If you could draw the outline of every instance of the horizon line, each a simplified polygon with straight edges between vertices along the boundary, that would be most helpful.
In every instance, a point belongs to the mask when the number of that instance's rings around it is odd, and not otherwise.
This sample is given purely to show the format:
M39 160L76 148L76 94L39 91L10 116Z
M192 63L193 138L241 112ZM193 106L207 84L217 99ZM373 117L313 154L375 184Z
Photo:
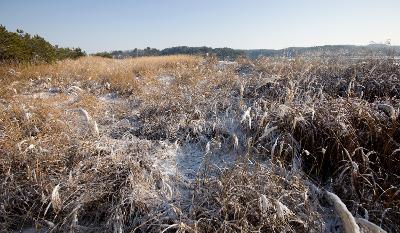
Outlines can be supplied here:
M315 47L334 46L349 46L364 47L374 45L378 45L392 47L400 47L400 45L394 44L379 43L359 44L346 44L342 43L344 44L323 44L319 45L299 46L291 46L280 48L275 48L277 49L271 48L236 48L225 46L219 47L205 46L207 45L197 46L181 45L165 47L163 48L159 48L148 46L140 48L136 47L137 48L125 49L121 49L103 50L91 53L109 52L118 51L131 51L136 49L143 50L147 48L160 50L160 51L165 49L179 47L199 48L203 47L212 48L210 49L227 48L237 50L275 50L275 51L288 49L293 48L311 48Z

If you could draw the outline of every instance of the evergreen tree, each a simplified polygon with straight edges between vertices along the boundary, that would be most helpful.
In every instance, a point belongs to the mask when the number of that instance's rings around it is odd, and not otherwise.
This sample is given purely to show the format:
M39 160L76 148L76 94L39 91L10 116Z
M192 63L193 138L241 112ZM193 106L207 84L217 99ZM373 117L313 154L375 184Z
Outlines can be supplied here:
M34 62L47 62L49 63L59 59L64 59L69 58L73 59L87 55L79 48L58 48L58 46L53 46L43 38L37 35L33 36L33 37L29 34L20 29L17 29L16 32L9 32L4 26L0 25L0 61Z

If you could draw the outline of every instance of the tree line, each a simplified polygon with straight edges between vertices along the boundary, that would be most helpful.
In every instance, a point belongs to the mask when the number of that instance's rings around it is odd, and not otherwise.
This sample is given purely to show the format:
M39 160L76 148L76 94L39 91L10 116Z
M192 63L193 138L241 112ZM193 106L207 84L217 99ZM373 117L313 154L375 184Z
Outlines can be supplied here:
M38 35L33 36L28 33L24 32L23 30L17 29L16 32L11 32L7 30L5 26L0 25L0 61L27 62L47 62L49 63L58 60L70 58L73 59L86 55L86 53L79 48L62 48L51 44L43 38Z
M173 55L181 54L207 56L207 55L214 56L221 60L235 60L240 57L247 57L253 59L260 57L279 57L326 56L336 56L353 57L374 55L400 57L400 46L392 46L389 44L375 44L365 46L343 45L330 45L310 47L292 47L278 50L268 49L240 50L224 47L225 48L198 47L178 46L160 50L155 48L148 47L144 49L120 50L109 52L102 52L91 55L119 59L131 57L156 56ZM0 62L4 61L21 62L52 62L63 59L76 59L87 54L79 48L65 48L54 46L38 35L33 36L19 29L14 32L10 32L2 25L0 25Z
M397 57L400 56L400 46L395 46L388 44L370 44L365 46L345 45L329 45L309 47L291 47L283 49L260 49L242 50L227 48L195 47L181 46L168 48L160 50L148 47L144 49L137 49L121 51L103 52L94 54L92 55L119 59L131 57L156 56L171 55L183 54L192 55L199 55L203 56L208 55L213 55L217 57L221 60L235 60L240 57L246 57L252 59L256 59L260 57L282 57L286 58L305 57L337 57L337 56L354 58L355 57L380 56L384 56L388 57L393 56Z
M237 50L229 48L214 48L208 47L202 46L204 47L197 47L180 46L176 47L173 47L160 50L153 48L148 47L144 49L138 49L136 48L132 50L127 50L123 51L119 50L110 52L101 52L92 55L113 58L121 58L119 59L125 58L132 57L155 56L178 55L178 54L193 55L201 55L199 56L213 55L217 57L222 60L234 60L242 56L246 56L245 52L241 50Z
M261 57L285 57L289 58L300 57L338 57L336 56L345 57L371 57L375 56L388 57L396 57L400 56L400 46L396 46L388 44L375 44L377 43L363 46L349 45L329 45L309 47L291 47L283 49L276 50L270 49L260 49L246 50L247 57L254 59Z

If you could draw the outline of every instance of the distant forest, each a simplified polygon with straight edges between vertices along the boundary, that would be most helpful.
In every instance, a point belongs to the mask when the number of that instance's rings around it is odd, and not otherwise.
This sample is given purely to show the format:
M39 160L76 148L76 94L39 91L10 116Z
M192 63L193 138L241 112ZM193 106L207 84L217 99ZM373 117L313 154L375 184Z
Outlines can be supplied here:
M400 57L400 46L392 46L389 44L380 44L374 43L365 46L347 45L329 45L310 47L291 47L283 49L278 50L266 49L262 49L246 50L245 52L247 57L254 59L260 57L286 57L290 58L299 57L331 57L335 56L350 57L354 57L383 56L383 57L392 56Z
M292 47L278 50L266 49L241 50L229 48L194 47L182 46L168 48L160 50L148 47L144 49L137 49L121 51L103 52L92 54L94 56L100 56L110 58L119 59L133 57L154 56L175 55L180 54L206 56L206 55L215 56L220 60L228 60L233 61L240 57L245 57L253 59L261 57L284 57L288 58L301 57L332 57L337 56L348 57L387 56L400 57L400 46L391 46L389 43L385 44L378 44L374 43L366 46L344 45L330 45L310 47ZM85 52L79 48L62 48L51 44L37 34L33 36L21 30L14 32L7 31L5 27L0 24L0 62L48 62L48 63L63 59L74 59L82 56L86 56Z
M49 63L58 60L69 58L74 59L86 55L86 53L79 48L59 48L58 46L54 46L48 42L43 38L37 35L32 36L24 31L19 29L15 32L11 32L6 29L3 25L0 25L0 61L27 62L45 62Z
M237 50L230 48L214 48L208 47L202 46L204 47L197 47L179 46L177 47L173 47L160 50L153 48L148 47L144 49L138 49L136 48L132 50L121 51L103 52L94 54L94 55L112 58L126 58L130 57L153 56L178 55L178 54L193 55L198 55L202 56L209 55L214 55L222 60L234 60L240 57L245 57L247 53L243 50Z
M131 57L153 56L170 55L182 54L197 55L215 55L221 60L234 60L240 57L247 57L253 59L261 57L284 57L288 58L301 57L331 57L335 56L352 57L381 56L400 56L400 46L392 46L388 44L371 44L366 46L344 45L330 45L310 47L291 47L277 50L269 49L263 49L241 50L226 48L196 47L189 47L185 46L173 47L160 50L148 47L145 49L137 49L121 51L104 52L93 54L93 55L119 59Z

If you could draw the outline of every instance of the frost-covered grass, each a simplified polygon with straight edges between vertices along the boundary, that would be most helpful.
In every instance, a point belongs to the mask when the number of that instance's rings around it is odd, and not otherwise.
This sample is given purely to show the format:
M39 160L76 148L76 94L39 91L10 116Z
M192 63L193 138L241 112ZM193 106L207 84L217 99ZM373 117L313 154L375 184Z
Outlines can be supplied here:
M400 121L399 117L400 97L400 66L391 60L350 61L261 59L254 61L242 59L235 62L219 62L213 57L172 56L117 60L94 57L87 57L72 61L67 60L51 65L0 66L0 231L6 231L34 228L56 232L259 232L356 232L374 229L378 232L398 232L400 223Z

